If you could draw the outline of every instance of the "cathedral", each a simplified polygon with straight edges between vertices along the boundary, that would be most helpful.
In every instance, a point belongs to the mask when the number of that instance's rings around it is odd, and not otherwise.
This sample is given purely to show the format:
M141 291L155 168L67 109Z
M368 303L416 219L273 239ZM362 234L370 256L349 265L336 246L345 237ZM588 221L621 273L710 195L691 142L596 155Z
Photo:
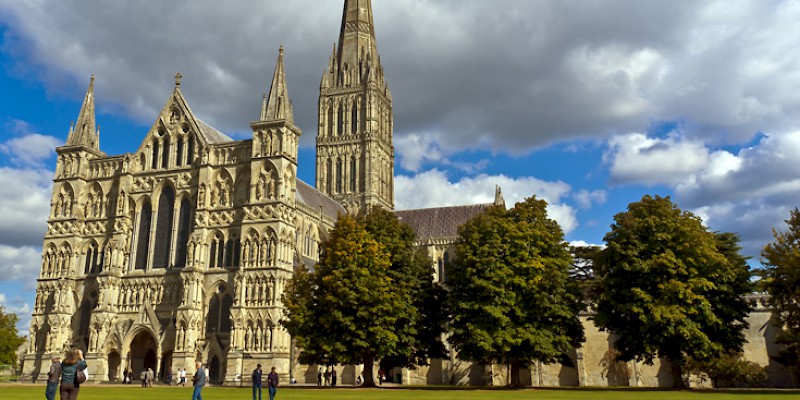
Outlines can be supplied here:
M37 380L46 374L50 357L71 348L84 349L94 382L121 381L125 370L136 376L149 367L160 377L183 368L193 372L195 360L204 362L210 370L210 382L238 386L258 362L302 382L316 382L316 367L297 364L297 350L281 323L284 313L280 295L296 268L311 268L318 261L319 249L340 214L356 214L374 205L394 210L394 160L392 96L378 55L371 0L345 0L340 35L320 82L316 147L316 181L314 186L297 179L300 130L294 123L292 103L286 84L283 49L279 50L271 85L252 128L252 138L237 141L197 118L181 91L181 74L175 75L175 89L134 153L112 156L102 152L95 117L94 76L90 81L83 104L64 146L59 147L52 197L22 379ZM417 232L417 242L432 257L434 280L444 281L444 265L451 260L458 227L493 204L394 211ZM599 366L609 347L609 338L582 315L587 331L587 344L573 353L574 367L535 365L525 371L525 383L541 386L612 385ZM452 357L448 360L431 360L430 366L396 372L406 384L502 384L502 366L473 366ZM634 372L623 380L633 385L668 386L672 381L661 381L659 367L632 364ZM755 356L768 360L768 337L753 331ZM356 366L339 366L342 384L355 383ZM763 306L753 316L768 322L770 314ZM505 205L498 187L494 204Z
M371 5L370 0L347 0L339 40L321 80L317 139L316 188L297 178L300 129L294 124L292 104L287 88L282 47L279 52L271 84L257 120L251 123L252 139L236 141L195 116L181 90L181 76L176 74L174 90L136 152L112 157L101 151L95 117L94 81L92 77L76 122L72 125L65 145L59 148L51 205L23 374L34 379L47 369L49 357L72 347L84 349L97 381L119 381L128 368L136 375L149 367L158 373L193 366L196 359L208 363L212 383L234 383L257 363L276 366L279 371L295 374L295 348L280 321L282 317L281 294L296 267L312 267L318 259L319 247L340 214L355 213L376 205L393 210L394 163L392 98L377 51Z

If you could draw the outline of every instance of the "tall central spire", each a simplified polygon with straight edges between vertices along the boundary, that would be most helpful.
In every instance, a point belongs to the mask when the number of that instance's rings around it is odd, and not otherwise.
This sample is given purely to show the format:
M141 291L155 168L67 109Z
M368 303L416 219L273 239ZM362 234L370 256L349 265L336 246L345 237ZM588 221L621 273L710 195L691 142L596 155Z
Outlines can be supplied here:
M344 7L343 16L339 40L338 55L338 64L340 68L345 64L357 65L362 61L364 56L375 57L377 54L377 48L375 38L375 33L372 9L370 0L346 0Z
M317 139L317 189L339 201L351 212L358 213L376 205L393 210L393 181L394 163L392 99L377 50L371 0L345 0L338 46L335 45L320 85L318 134Z

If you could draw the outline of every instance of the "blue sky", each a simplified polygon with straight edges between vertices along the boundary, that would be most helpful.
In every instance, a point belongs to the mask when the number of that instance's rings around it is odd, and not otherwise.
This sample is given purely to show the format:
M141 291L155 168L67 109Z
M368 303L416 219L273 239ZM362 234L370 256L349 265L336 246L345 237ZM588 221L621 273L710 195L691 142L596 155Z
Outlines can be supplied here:
M600 244L615 214L646 194L671 195L678 205L701 216L710 229L740 233L746 254L755 258L800 199L800 45L800 4L795 0L765 2L753 0L686 2L600 0L592 3L518 0L384 0L373 2L378 48L394 99L396 162L396 201L398 209L489 202L499 184L509 204L534 194L550 202L550 215L560 222L571 242ZM0 93L0 304L19 314L26 331L49 206L55 147L62 143L78 113L91 73L96 75L97 120L101 130L101 149L110 155L135 151L171 92L176 71L184 74L182 89L196 116L236 138L246 138L270 79L279 46L284 45L289 92L301 130L300 178L314 183L314 142L319 81L339 32L341 0L243 1L225 5L212 0L158 2L153 8L130 2L105 2L102 6L82 1L37 2L0 0Z

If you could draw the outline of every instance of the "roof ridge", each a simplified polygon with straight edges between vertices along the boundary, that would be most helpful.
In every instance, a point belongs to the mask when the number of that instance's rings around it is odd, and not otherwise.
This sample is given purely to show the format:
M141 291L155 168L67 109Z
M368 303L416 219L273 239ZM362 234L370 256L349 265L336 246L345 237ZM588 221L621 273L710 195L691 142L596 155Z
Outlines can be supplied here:
M444 209L463 208L480 206L487 207L494 206L494 203L480 203L476 204L459 205L451 206L431 207L425 208L421 208L402 210L394 210L395 213L403 212L418 211L433 210Z

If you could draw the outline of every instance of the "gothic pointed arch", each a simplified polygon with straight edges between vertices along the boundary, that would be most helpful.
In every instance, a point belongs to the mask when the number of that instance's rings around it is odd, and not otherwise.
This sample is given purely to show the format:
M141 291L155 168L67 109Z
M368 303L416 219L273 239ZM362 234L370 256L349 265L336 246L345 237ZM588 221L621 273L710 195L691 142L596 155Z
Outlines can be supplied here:
M233 290L226 282L220 282L212 287L215 287L208 300L208 312L206 320L206 337L216 334L225 335L230 335L232 326L230 309L233 305Z
M178 214L178 224L175 257L175 267L179 268L183 268L186 266L188 253L188 244L193 227L194 220L193 217L194 212L193 207L194 203L188 195L183 195L180 200Z
M226 169L221 169L216 175L212 185L211 202L211 206L215 208L221 208L230 207L232 204L232 200L233 180L230 173Z
M84 249L84 275L97 274L103 271L104 260L105 252L103 247L100 246L96 240L90 240L86 245Z
M221 231L217 230L212 235L209 244L209 259L208 268L223 268L224 264L225 242L225 236Z
M150 236L152 217L152 208L150 200L147 196L140 201L141 205L138 210L137 215L135 249L134 265L132 269L139 270L146 270L148 266L148 262L150 246Z
M72 218L73 214L73 206L75 202L75 194L72 185L68 182L61 183L62 184L55 202L54 216L57 218Z
M171 254L173 239L173 229L175 209L175 191L171 185L165 184L162 189L159 197L157 210L155 214L156 219L155 228L155 239L153 253L152 268L170 268L172 265Z

